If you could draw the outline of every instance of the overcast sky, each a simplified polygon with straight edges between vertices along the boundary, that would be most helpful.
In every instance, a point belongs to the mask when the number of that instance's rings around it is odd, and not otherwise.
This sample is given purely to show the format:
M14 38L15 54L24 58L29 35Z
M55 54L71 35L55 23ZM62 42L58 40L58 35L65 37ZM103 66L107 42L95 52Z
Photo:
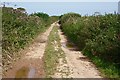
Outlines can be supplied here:
M30 14L34 12L44 12L50 15L59 15L70 12L74 12L78 13L82 15L87 15L85 14L91 15L95 12L100 12L102 14L106 13L104 12L109 13L113 13L114 11L118 12L118 2L9 2L11 3L7 6L13 6L15 4L17 5L16 8L18 7L22 7L26 9L26 11Z

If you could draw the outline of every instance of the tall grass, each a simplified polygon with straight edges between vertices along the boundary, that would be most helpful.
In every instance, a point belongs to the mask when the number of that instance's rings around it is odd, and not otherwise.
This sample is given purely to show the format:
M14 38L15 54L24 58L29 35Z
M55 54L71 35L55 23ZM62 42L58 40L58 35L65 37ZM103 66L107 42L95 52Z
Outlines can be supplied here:
M79 14L69 13L62 16L61 15L60 21L61 27L64 32L72 42L74 42L84 54L90 57L93 61L99 68L104 74L105 77L114 78L120 78L120 67L119 69L120 63L120 58L119 60L120 52L119 53L120 45L120 24L119 15L117 14L109 14L101 15L85 16L81 17Z

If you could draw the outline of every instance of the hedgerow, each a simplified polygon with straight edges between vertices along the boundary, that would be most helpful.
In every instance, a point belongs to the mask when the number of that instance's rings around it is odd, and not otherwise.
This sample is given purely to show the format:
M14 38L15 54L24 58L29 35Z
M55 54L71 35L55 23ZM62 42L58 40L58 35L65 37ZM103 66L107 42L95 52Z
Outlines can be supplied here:
M37 15L37 13L30 15L28 15L24 8L20 8L14 9L11 7L3 7L2 10L2 15L3 13L2 18L2 58L3 68L9 66L14 59L15 61L15 57L21 54L18 54L18 53L20 50L25 48L25 46L26 46L40 33L46 30L49 25L50 27L50 24L56 20L58 19L51 20L53 19L48 15L44 13L38 13ZM7 70L6 68L5 70Z
M102 65L99 65L101 63L98 63L99 66L97 67L99 67L105 64L110 64L105 66L104 67L104 74L109 76L106 77L117 77L115 75L117 75L118 78L120 74L120 68L117 66L120 66L120 58L119 60L120 52L119 53L120 45L120 22L119 17L120 15L116 14L109 14L101 15L83 16L81 18L80 14L79 16L73 13L72 14L68 13L68 14L63 15L60 17L60 21L61 27L63 31L70 40L77 45L82 52L87 55L93 59L93 57L95 57L94 60L95 60L96 57L101 60L104 61ZM109 66L111 65L114 66L114 69L110 68ZM110 71L109 73L110 69L112 70L111 73ZM108 71L105 69L109 69ZM116 74L114 75L114 73L116 73ZM92 61L94 62L96 61Z

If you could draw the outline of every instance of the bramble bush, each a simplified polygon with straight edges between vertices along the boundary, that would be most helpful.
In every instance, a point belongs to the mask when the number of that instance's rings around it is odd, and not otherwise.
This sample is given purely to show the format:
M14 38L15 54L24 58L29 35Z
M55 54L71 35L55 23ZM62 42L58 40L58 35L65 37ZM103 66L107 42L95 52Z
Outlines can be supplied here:
M120 45L120 21L119 19L120 15L116 14L109 14L101 15L83 16L81 17L78 13L76 16L76 13L67 13L69 14L65 14L60 17L60 23L62 28L61 28L68 38L69 39L78 46L81 51L85 54L90 55L90 56L93 55L92 57L98 57L100 59L105 61L109 63L119 70L120 70L120 69L118 69L120 65L120 58L119 60L120 52L119 53ZM113 72L112 74L111 72L109 77L114 77ZM116 73L118 76L120 73L118 70ZM107 65L104 67L108 68Z

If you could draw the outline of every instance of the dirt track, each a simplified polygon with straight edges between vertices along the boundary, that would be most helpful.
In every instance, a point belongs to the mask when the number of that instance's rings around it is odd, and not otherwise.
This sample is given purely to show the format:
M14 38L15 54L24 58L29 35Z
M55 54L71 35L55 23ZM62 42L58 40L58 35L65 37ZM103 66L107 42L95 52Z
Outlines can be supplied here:
M101 78L100 73L97 69L93 63L92 65L92 62L79 51L77 50L75 46L69 47L66 45L69 44L69 43L66 37L60 29L59 28L58 33L60 37L61 41L60 41L62 46L61 47L64 52L66 56L66 60L67 62L66 64L61 62L60 60L59 62L59 66L57 67L60 71L61 69L61 71L55 73L54 77L61 78L61 77L66 78ZM56 25L59 27L59 24ZM66 69L68 70L65 70Z
M8 71L7 71L5 76L2 77L9 78L19 77L36 78L41 78L45 77L43 62L42 58L43 58L44 53L46 44L47 44L48 36L53 27L55 26L59 27L59 24L55 23L53 23L49 29L45 32L44 33L39 35L35 40L33 44L25 51L25 56L24 56L19 60L12 65L14 67ZM61 31L59 28L58 33L59 35L61 40L60 41L61 45L61 49L64 51L65 55L66 63L64 63L63 64L62 59L63 58L59 59L59 63L57 67L58 72L54 72L56 73L51 77L58 78L101 78L100 73L97 69L88 58L83 55L82 54L80 51L77 51L75 46L71 47L69 47L67 46L68 42L66 37L65 36Z
M5 78L3 77L8 78L15 78L15 77L19 78L23 77L21 78L39 78L44 77L44 73L43 62L42 57L43 59L44 52L48 37L49 34L55 24L53 23L49 29L44 32L44 33L39 35L34 41L32 45L30 45L25 51L24 49L25 54L26 55L22 56L23 57L12 65L12 69L8 70L5 74L6 75L2 77Z

